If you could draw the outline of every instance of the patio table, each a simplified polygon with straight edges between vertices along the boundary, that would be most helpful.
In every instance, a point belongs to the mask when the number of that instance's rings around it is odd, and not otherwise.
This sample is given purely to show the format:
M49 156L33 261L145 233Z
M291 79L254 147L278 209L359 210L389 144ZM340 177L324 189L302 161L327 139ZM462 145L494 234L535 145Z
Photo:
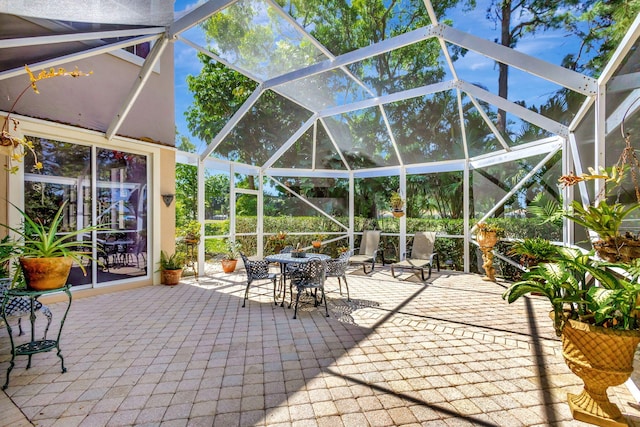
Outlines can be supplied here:
M319 259L325 261L331 258L330 256L324 254L312 253L306 253L306 256L303 258L294 257L289 253L283 253L281 254L275 254L266 256L265 259L270 262L276 262L280 264L281 268L281 276L283 291L283 296L282 300L281 307L283 307L286 296L286 268L287 264L302 264L308 262L312 259Z

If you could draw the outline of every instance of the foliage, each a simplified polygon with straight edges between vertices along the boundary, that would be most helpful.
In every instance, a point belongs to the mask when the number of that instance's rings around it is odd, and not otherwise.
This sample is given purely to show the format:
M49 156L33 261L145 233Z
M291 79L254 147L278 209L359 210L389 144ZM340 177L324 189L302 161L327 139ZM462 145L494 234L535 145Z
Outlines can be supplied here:
M390 200L391 207L395 210L399 211L403 209L404 205L404 200L399 193L395 191L391 193Z
M92 245L91 241L81 239L93 231L104 231L110 229L103 226L88 226L80 229L67 232L60 236L64 211L67 205L66 200L61 205L49 225L33 219L27 213L16 206L12 205L20 214L24 222L20 228L15 228L4 224L0 225L14 233L19 237L18 241L9 240L0 243L0 247L12 248L0 259L0 263L4 263L13 259L17 256L38 258L47 257L68 257L78 264L82 271L86 276L86 270L82 262L83 260L96 261L91 255Z
M593 253L584 253L577 249L563 247L558 249L551 262L540 264L524 275L523 280L512 284L502 296L510 303L528 294L537 293L546 297L551 304L554 312L556 333L560 335L566 319L572 319L610 328L627 330L638 329L637 309L637 299L640 294L640 283L621 277L610 269L615 268L627 272L637 271L639 261L637 259L634 264L616 263L609 263L596 260L592 257ZM600 287L594 286L591 280L598 280Z
M224 255L224 259L231 260L239 259L238 258L242 249L242 244L237 240L226 239L226 251Z
M633 204L630 206L626 206L620 203L614 203L610 205L603 199L597 206L590 205L585 208L579 201L574 201L571 206L572 211L564 215L569 219L595 232L603 240L607 240L614 239L620 235L619 230L623 220L636 209L640 208L640 204Z
M180 254L179 252L175 252L170 255L163 250L160 255L160 266L162 270L179 270L183 268L185 264L185 260L184 255Z
M177 235L186 239L193 240L200 240L201 234L200 236L201 224L196 220L191 220L182 227L178 227L177 231Z
M562 220L564 213L561 203L551 198L546 198L542 192L541 192L536 195L531 203L527 206L527 211L540 221L541 224L550 223L559 228L562 227Z
M539 237L532 238L527 238L514 242L507 255L514 255L518 256L520 261L524 266L529 267L537 265L543 262L549 262L556 253L557 251L557 247L547 240Z
M494 223L480 222L476 224L476 234L492 233L496 233L497 237L503 237L505 233L505 229Z

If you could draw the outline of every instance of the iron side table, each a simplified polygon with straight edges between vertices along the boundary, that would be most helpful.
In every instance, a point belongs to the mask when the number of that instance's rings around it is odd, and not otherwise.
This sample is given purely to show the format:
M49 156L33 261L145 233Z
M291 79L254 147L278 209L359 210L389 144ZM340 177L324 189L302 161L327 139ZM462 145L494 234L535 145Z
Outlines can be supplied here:
M47 352L57 348L57 355L61 361L62 374L68 370L64 367L64 360L59 346L62 329L71 305L72 297L70 290L70 285L65 285L64 287L56 289L40 291L34 291L22 289L10 289L5 292L2 302L2 316L5 322L11 344L12 355L9 367L7 370L6 381L1 389L6 390L8 386L10 373L15 365L14 360L16 356L28 355L28 363L26 369L31 367L32 354ZM46 338L39 340L35 339L35 302L40 296L54 292L64 291L68 298L68 302L66 310L62 318L56 340L51 340ZM13 297L25 297L29 298L30 306L31 338L30 342L15 346L12 334L12 329L6 317L6 305Z

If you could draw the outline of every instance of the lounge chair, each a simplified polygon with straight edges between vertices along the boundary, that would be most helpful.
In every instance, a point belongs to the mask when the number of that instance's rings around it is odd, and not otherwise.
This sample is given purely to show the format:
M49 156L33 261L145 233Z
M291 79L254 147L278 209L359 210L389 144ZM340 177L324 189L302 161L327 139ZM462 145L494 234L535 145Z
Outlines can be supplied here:
M422 281L428 280L431 276L431 272L434 261L438 272L440 271L439 260L439 255L433 252L436 235L436 232L416 232L413 241L410 258L391 265L392 276L395 278L395 269L399 269L420 270ZM425 280L424 271L428 267L428 276Z
M362 264L363 266L363 271L367 274L374 271L375 265L375 261L377 257L379 246L381 231L377 230L364 230L360 246L360 247L355 250L356 255L351 256L349 259L349 263ZM366 267L371 262L371 269L368 273Z

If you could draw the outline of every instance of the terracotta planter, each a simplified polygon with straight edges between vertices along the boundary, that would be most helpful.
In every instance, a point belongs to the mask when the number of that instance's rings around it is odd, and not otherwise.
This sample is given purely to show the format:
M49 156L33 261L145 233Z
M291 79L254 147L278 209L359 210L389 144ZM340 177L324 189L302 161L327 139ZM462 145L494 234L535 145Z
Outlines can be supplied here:
M230 260L226 259L225 259L221 261L221 262L223 270L225 273L229 273L234 272L237 264L237 260L235 259Z
M568 394L568 402L575 419L602 426L627 426L625 420L617 406L609 401L607 394L608 387L622 384L629 378L633 370L633 359L636 348L640 340L640 331L625 331L608 329L572 320L567 320L562 332L563 355L567 364L571 371L581 378L585 384L582 392L578 395Z
M43 258L34 258L22 257L19 259L28 289L38 291L62 288L66 284L73 261L71 258L65 257Z
M489 231L487 232L479 232L476 234L476 238L481 248L486 247L491 248L495 246L497 242L497 233L493 231Z
M405 215L404 211L400 210L393 210L392 213L393 216L397 218L399 218Z
M179 269L175 270L162 270L162 281L165 285L172 286L179 284L182 275L183 269Z

